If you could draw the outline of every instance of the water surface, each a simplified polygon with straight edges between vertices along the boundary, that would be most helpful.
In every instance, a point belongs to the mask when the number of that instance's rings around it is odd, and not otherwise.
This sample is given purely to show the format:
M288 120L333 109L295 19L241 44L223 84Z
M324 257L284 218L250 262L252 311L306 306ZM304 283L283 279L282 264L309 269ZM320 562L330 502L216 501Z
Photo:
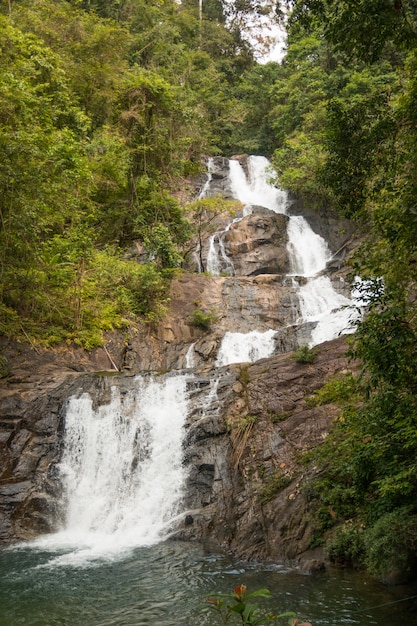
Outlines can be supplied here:
M339 626L343 624L363 626L401 626L414 624L415 612L408 602L367 610L368 608L395 601L401 596L402 590L397 590L396 594L382 585L360 574L336 570L313 576L307 576L282 564L248 563L237 561L228 555L193 544L168 541L157 545L137 548L104 559L84 554L81 548L52 551L42 546L42 542L0 551L0 626L145 626L216 626L215 615L205 606L204 597L215 591L230 592L237 584L245 583L251 591L266 586L273 596L267 607L276 612L295 610L300 618L308 619L316 626Z

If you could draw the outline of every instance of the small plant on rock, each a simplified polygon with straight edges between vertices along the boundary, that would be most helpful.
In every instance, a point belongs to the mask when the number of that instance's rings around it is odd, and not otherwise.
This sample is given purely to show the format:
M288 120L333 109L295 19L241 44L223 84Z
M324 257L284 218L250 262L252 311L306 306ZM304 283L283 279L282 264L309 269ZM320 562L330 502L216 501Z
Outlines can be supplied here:
M210 311L204 311L200 308L196 308L193 312L189 324L203 330L209 330L212 324L217 321L217 317L213 309L210 309Z
M260 491L259 495L260 503L265 504L273 499L281 491L291 483L292 477L280 468L265 478Z
M297 363L305 364L309 364L314 363L317 355L317 351L313 348L311 348L307 345L304 345L297 350L294 354L294 358Z

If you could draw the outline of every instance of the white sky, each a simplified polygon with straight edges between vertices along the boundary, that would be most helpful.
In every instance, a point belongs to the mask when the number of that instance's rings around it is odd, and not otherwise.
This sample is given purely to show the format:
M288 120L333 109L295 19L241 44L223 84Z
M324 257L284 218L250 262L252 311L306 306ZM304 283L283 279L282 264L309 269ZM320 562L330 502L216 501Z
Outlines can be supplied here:
M250 42L254 49L257 61L262 64L266 63L270 61L280 62L285 54L286 36L285 29L277 24L275 19L274 6L270 0L263 0L263 3L266 8L270 7L270 14L259 16L256 15L248 16L246 24L247 30L242 33L243 38ZM232 4L234 0L226 0Z

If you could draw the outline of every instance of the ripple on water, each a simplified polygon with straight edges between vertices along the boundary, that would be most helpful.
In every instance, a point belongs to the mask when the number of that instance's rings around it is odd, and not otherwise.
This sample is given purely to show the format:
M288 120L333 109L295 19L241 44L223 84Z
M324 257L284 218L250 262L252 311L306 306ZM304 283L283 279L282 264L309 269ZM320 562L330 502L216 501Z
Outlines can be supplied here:
M207 550L203 547L180 542L167 542L158 545L133 549L116 560L89 562L81 567L61 563L47 566L55 557L64 555L26 546L0 551L0 626L214 626L216 622L211 612L204 604L204 597L213 592L230 592L236 584L246 583L250 591L265 586L273 593L267 607L276 612L294 610L302 619L308 619L316 626L354 625L359 626L401 626L412 621L406 605L399 604L358 614L357 612L392 600L389 590L364 576L336 571L307 577L283 564L248 563L232 559L229 555Z

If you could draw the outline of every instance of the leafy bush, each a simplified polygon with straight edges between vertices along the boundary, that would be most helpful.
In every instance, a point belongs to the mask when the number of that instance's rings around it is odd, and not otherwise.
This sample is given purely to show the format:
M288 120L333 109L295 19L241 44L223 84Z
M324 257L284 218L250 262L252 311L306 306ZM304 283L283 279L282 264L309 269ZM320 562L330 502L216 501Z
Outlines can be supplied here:
M330 403L335 403L339 404L350 403L357 397L358 385L359 383L352 373L348 373L343 376L337 376L328 381L324 386L315 392L311 402L316 406L319 406Z
M311 348L307 345L305 345L300 348L293 354L294 358L297 363L306 364L310 364L314 362L316 358L317 354L317 349Z
M7 358L2 355L0 355L0 378L4 378L9 375L9 371Z
M271 595L268 589L260 589L250 593L246 593L247 587L243 584L235 587L233 593L227 594L215 593L206 598L207 603L215 612L221 623L226 624L235 618L235 623L239 623L243 626L261 626L284 619L292 626L312 626L307 622L299 623L294 612L286 612L279 615L275 615L265 610L261 609L255 604L248 601L254 598L264 598L269 599Z
M364 540L364 533L363 528L359 525L351 523L345 523L337 528L331 540L327 546L329 560L334 563L352 566L362 566L365 553Z
M19 338L50 346L63 342L73 342L89 350L102 344L104 332L142 321L157 321L166 312L165 305L167 298L167 279L164 271L154 263L141 264L123 259L119 251L111 247L100 250L90 250L84 257L72 248L69 241L64 241L62 237L54 237L44 249L41 262L28 276L25 289L20 292L20 301L12 292L8 293L9 306L0 305L0 332L8 337Z
M217 321L217 317L213 309L208 312L198 308L193 311L192 316L190 321L190 325L197 327L203 330L210 330L211 325Z
M417 569L417 514L408 507L403 507L385 515L372 526L365 534L366 562L369 572L382 580L388 581L391 577L400 574L404 581L416 573Z

